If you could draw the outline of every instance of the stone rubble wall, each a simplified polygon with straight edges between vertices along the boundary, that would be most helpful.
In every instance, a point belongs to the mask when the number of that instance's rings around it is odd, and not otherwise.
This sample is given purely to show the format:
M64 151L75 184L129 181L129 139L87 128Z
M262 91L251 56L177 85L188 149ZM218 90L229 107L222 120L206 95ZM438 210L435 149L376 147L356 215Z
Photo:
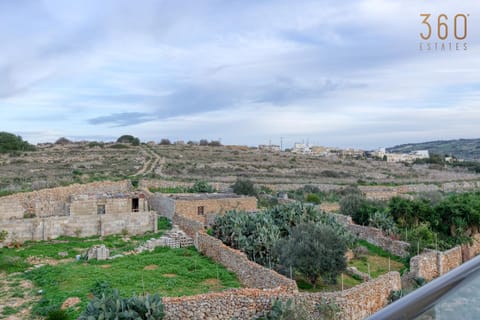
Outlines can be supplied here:
M478 240L472 245L457 246L444 252L432 250L427 250L422 254L415 256L410 259L410 274L414 277L424 278L425 280L430 281L452 270L471 258L480 253ZM470 257L463 254L464 249L473 254ZM475 235L475 239L479 239L479 235Z
M385 236L382 230L376 228L363 226L355 224L350 224L346 226L353 235L385 250L395 255L400 257L404 257L408 256L408 249L410 246L410 244L406 242L392 239L387 236Z
M38 217L50 216L55 215L59 216L68 214L68 207L66 204L69 200L71 195L78 194L113 193L125 193L133 191L130 181L125 180L117 182L98 182L86 184L74 184L70 186L46 189L25 193L19 193L3 197L0 197L0 220L13 218L14 219L23 218L25 214L34 214Z
M441 253L436 251L430 250L432 251L425 252L419 255L415 256L410 259L410 273L412 273L413 277L423 278L428 281L438 277L440 275L438 265L438 255Z
M187 234L191 237L195 239L196 233L205 229L204 224L197 221L186 218L178 215L174 215L172 222L177 225Z
M44 240L53 239L62 236L77 236L84 237L98 235L120 234L125 228L129 234L141 234L150 231L154 231L157 222L157 215L153 212L129 212L117 214L96 216L82 216L74 217L70 216L23 219L14 220L10 219L6 220L0 220L0 230L4 230L8 232L7 239L3 242L7 243L16 242L23 242L29 240Z
M379 200L387 200L395 196L407 196L412 193L443 192L463 192L476 190L480 189L480 181L471 180L473 181L458 181L446 182L438 184L432 183L407 184L398 186L359 186L359 189L366 194L367 198ZM193 183L164 180L140 180L140 186L145 188L152 187L177 187L175 186L190 187ZM275 191L286 191L295 190L304 187L304 184L286 184L282 183L276 184L271 183L269 184L261 184ZM329 184L312 184L324 192L333 191L338 191L345 188L345 185ZM236 177L232 177L232 183L219 182L211 183L211 185L221 192L226 192L230 191L230 187Z
M262 290L261 289L245 289L235 289L222 292L197 295L193 296L173 298L167 297L163 298L165 315L164 320L175 320L179 319L186 320L223 320L227 319L250 320L255 316L263 313L263 311L270 309L272 299L279 297L287 298L290 297L282 288Z
M310 293L302 292L295 295L295 302L304 304L309 314L313 315L317 319L321 319L321 315L318 312L317 305L322 303L322 300L333 301L341 309L337 319L348 320L358 320L363 319L371 315L387 305L391 291L401 290L401 280L399 272L393 271L367 282L365 282L354 287L343 291Z
M376 228L365 226L357 225L352 221L351 217L339 214L329 213L334 216L337 222L345 226L352 234L360 239L364 240L383 249L388 252L400 257L405 257L409 255L408 251L410 244L406 242L392 239L384 234L382 230Z
M301 305L312 317L321 319L317 306L325 300L332 301L341 309L337 319L346 320L361 320L379 310L388 304L388 298L392 290L401 290L400 276L398 272L391 272L373 280L343 291L311 293L303 292L291 292L283 288L269 289L235 289L222 292L185 297L171 298L167 297L163 299L165 311L165 320L183 319L188 320L201 320L206 319L217 320L229 319L250 320L254 317L262 315L264 311L268 311L273 300L278 299L285 301L292 299L296 305Z
M172 188L179 187L190 188L195 184L193 182L189 182L175 181L158 179L152 180L154 179L143 179L139 181L139 187L144 189L155 188ZM209 182L209 186L210 185L219 192L228 192L232 189L230 188L231 184L227 183L217 182Z
M229 270L237 274L242 286L250 288L270 289L282 287L290 291L297 291L296 282L281 275L272 270L262 266L249 260L243 252L230 248L217 239L203 232L197 232L195 241L195 245L198 251L224 266Z

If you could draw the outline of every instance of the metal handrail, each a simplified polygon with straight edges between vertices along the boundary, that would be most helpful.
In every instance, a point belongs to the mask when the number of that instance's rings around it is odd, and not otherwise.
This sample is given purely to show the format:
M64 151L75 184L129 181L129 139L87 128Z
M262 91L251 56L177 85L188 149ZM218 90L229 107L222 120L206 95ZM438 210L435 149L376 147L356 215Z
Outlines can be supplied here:
M455 288L465 280L471 276L477 276L476 273L480 271L480 255L465 263L442 276L432 281L402 298L387 306L366 319L368 320L382 320L386 319L390 320L413 319L423 313L431 307L443 296Z

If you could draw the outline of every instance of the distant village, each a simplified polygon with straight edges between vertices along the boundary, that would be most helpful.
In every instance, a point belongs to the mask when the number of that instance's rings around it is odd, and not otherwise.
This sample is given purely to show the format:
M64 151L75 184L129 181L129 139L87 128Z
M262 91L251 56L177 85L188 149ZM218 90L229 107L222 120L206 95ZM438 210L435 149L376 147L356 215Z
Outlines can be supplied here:
M284 150L297 154L306 154L335 159L335 158L374 159L390 162L401 162L412 163L417 160L428 159L430 155L428 150L419 150L408 153L390 153L386 151L386 148L380 148L375 151L367 151L359 149L347 148L349 149L343 149L335 147L313 146L303 143L294 143L293 148ZM259 150L275 152L281 151L281 146L269 144L270 145L258 145ZM445 158L447 162L453 160Z

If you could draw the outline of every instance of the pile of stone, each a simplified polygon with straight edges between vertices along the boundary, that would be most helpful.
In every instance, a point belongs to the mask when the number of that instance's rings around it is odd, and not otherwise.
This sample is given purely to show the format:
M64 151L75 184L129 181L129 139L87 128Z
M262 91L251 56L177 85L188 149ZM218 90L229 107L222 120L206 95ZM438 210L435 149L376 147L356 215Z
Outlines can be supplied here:
M109 258L110 252L108 248L107 249L105 245L95 245L88 250L86 256L87 260L93 260L91 259L102 260L106 260Z
M146 250L153 251L156 247L160 247L179 248L191 246L193 245L193 239L189 236L183 231L178 228L175 224L172 229L159 238L157 239L153 238L147 241L142 245L138 247L135 251L139 253Z

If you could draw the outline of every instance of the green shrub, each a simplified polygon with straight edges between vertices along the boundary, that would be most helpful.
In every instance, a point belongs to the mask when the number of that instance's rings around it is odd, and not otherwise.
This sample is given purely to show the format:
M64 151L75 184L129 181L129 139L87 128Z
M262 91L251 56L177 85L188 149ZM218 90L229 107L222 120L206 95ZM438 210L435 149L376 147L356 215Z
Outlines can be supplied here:
M89 303L85 311L80 315L79 320L91 320L95 319L114 320L120 319L131 320L143 319L144 320L158 320L164 318L163 303L161 297L157 294L153 295L139 296L134 295L132 298L124 298L120 296L118 290L115 288L111 294L102 293L102 297L94 297Z
M312 203L316 204L320 204L321 203L321 199L319 195L312 193L311 193L306 196L306 201Z
M236 194L242 195L255 196L257 195L257 191L252 181L248 179L240 179L240 178L236 180L236 181L232 186L233 192Z
M199 180L201 181L196 181L194 184L188 191L192 193L212 193L216 192L215 188L214 188L206 182Z
M337 319L341 310L339 306L337 305L335 300L333 299L329 301L324 297L323 296L321 302L316 305L316 307L321 316L321 319L325 319L332 320Z
M0 233L0 242L4 241L7 237L8 236L8 232L5 230L1 230Z
M264 311L263 316L255 319L260 320L303 320L308 319L308 315L305 309L300 305L295 304L292 299L288 299L285 303L280 300L281 299L277 299L272 302L272 308L268 311Z
M52 310L48 312L46 319L47 320L67 320L69 319L68 315L65 310L57 309L56 310Z

